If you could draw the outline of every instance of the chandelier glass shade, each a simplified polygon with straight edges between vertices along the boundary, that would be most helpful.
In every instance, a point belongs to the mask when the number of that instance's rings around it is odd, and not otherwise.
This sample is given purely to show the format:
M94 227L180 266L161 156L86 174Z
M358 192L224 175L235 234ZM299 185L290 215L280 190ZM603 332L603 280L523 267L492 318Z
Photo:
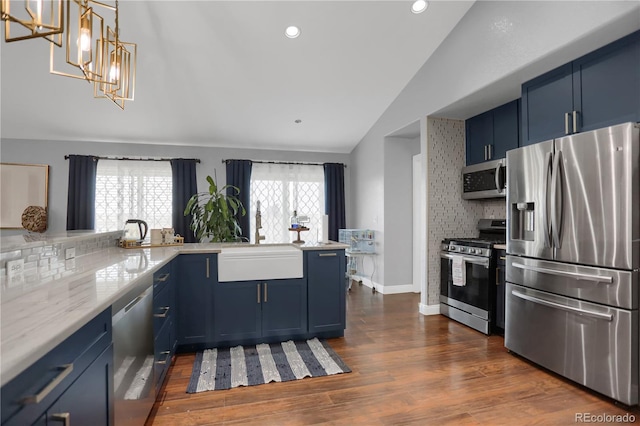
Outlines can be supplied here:
M1 21L5 21L5 41L9 42L37 38L44 38L51 42L61 46L62 40L61 34L64 32L63 23L63 6L70 0L0 0Z

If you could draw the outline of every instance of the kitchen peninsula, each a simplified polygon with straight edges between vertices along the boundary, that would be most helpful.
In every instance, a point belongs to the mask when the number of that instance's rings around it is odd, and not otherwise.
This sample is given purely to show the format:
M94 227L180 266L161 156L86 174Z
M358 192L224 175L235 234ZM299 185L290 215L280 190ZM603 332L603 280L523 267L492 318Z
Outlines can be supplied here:
M152 353L154 386L150 390L154 399L164 378L174 351L189 351L201 348L261 341L287 340L291 338L336 337L344 335L345 321L344 245L338 243L261 245L259 251L269 247L284 247L301 252L302 276L291 279L268 278L256 280L218 282L218 261L225 248L256 250L256 245L192 244L176 247L126 250L115 246L120 233L76 233L44 237L21 243L19 235L2 240L1 309L1 345L2 424L32 424L44 415L72 410L82 410L73 418L91 420L91 424L102 424L113 412L114 375L119 375L113 353L118 351L116 339L116 316L137 304L137 295L147 290L153 298L152 335L147 337L156 344ZM64 404L79 396L83 404ZM258 329L244 329L237 326L257 325ZM292 320L298 327L288 328L286 322ZM258 312L252 321L240 321Z

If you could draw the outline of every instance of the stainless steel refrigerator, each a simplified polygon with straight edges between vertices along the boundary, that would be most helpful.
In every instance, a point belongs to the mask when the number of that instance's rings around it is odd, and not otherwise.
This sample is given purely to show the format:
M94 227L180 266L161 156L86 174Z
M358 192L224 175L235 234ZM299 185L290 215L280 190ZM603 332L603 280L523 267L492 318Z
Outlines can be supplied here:
M507 245L505 346L511 351L563 376L628 405L638 405L640 327L639 322L640 217L639 124L626 123L590 132L580 133L507 152Z

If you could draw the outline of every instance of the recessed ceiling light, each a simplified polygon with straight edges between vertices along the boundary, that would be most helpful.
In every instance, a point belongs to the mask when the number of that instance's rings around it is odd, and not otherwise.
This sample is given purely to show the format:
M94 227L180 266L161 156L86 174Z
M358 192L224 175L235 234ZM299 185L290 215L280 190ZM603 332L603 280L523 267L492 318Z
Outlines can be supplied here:
M297 124L299 124L303 121L300 119L296 119L295 122Z
M294 26L288 26L285 31L285 35L289 38L297 38L300 34L300 30L298 27Z
M423 12L427 9L428 5L427 1L423 0L415 0L412 5L411 10L414 14L418 14Z

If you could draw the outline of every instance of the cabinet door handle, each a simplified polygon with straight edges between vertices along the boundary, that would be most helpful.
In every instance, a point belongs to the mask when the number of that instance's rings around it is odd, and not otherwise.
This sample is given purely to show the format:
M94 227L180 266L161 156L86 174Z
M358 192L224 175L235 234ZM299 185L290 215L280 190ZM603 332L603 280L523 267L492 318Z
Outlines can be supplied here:
M170 275L170 273L166 273L158 277L157 282L166 282L168 279Z
M210 276L210 260L207 256L206 261L206 278L209 278Z
M491 160L493 157L493 145L489 144L491 145L487 145L488 153L488 160Z
M71 416L69 412L64 412L66 413L56 413L51 415L52 420L58 421L62 421L64 425L65 426L71 426L70 419Z
M261 303L260 292L260 284L258 284L256 285L257 289L257 303L259 304Z
M21 401L23 405L32 404L39 404L43 399L47 397L49 393L63 381L73 370L73 363L67 364L57 367L62 371L52 381L39 392L35 395L24 397Z
M337 256L337 254L336 252L333 252L329 253L321 253L320 252L319 257L333 257Z
M169 358L170 351L163 351L159 353L161 354L159 355L165 355L165 356L164 360L160 360L155 363L161 365L166 365L167 362Z
M166 318L168 313L170 309L170 307L169 306L159 307L164 310L164 312L160 314L154 314L154 317L159 318Z
M264 285L264 302L267 303L268 301L267 289L268 283L265 282Z
M565 113L565 134L568 135L569 133L569 113Z
M486 161L488 159L487 156L487 145L484 145L484 160Z
M573 124L573 133L577 133L578 131L578 122L577 118L578 114L577 110L572 112Z

